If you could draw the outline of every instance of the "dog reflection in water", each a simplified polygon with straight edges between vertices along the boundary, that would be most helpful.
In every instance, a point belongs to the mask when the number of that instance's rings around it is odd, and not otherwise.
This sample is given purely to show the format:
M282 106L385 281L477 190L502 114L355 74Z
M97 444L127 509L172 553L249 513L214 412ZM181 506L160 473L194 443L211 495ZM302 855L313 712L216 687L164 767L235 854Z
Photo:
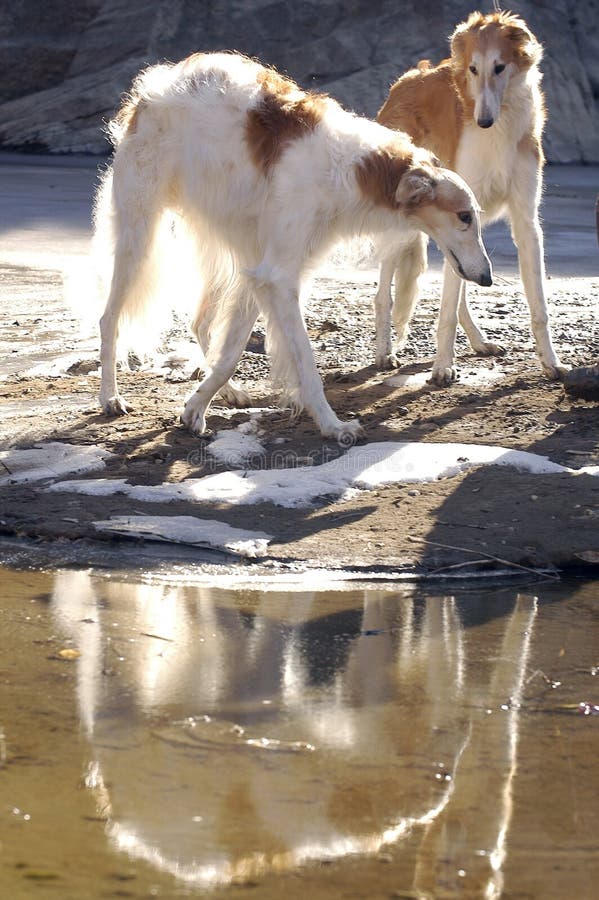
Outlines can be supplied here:
M487 854L478 857L458 886L484 887L487 898L500 896L502 857L510 813L510 787L515 769L518 738L518 706L536 612L535 600L520 597L509 615L471 667L460 614L454 598L436 597L421 600L373 591L365 592L358 607L348 594L293 593L244 591L239 594L196 587L172 587L102 581L82 572L57 574L52 606L57 619L71 634L82 654L77 663L80 715L89 740L91 761L87 781L109 823L108 831L114 846L204 889L272 871L288 871L308 861L375 853L417 832L422 836L414 865L414 886L433 891L439 879L456 879L450 822ZM514 707L502 717L478 715L479 710L497 706L511 696Z

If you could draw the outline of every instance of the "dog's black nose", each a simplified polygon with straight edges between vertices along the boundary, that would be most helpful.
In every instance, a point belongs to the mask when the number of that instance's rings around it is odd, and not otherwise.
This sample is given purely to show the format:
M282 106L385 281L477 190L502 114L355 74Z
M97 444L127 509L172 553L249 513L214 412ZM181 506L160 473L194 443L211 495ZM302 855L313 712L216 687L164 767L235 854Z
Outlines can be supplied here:
M493 282L492 277L490 273L485 273L480 277L479 284L482 286L487 287L491 286Z
M479 118L477 121L478 126L485 129L491 127L494 123L494 118Z

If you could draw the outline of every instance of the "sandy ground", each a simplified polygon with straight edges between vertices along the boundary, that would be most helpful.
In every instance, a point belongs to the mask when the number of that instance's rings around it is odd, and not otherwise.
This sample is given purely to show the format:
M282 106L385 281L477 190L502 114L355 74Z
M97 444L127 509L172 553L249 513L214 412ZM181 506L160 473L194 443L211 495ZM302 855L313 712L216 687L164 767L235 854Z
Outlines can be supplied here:
M89 211L96 169L88 160L49 160L0 156L0 285L0 381L2 448L14 450L54 441L111 451L105 470L73 477L123 479L138 485L153 485L222 472L228 467L210 453L211 437L195 438L178 423L183 400L192 388L193 349L181 324L169 333L157 363L120 374L121 389L134 408L128 417L108 420L96 406L98 339L93 329L82 325L65 301L73 268L88 269ZM197 502L149 503L122 495L94 496L47 491L49 480L12 483L10 457L4 457L4 478L0 478L0 528L5 535L74 541L100 537L91 523L119 515L193 515L272 535L267 555L273 565L294 563L369 571L460 574L498 568L596 565L599 558L599 478L586 474L535 475L491 465L423 484L394 484L371 491L353 492L349 498L323 497L306 508ZM575 470L599 464L599 405L567 397L561 384L547 383L536 363L514 250L505 226L489 228L485 238L498 275L492 288L470 290L473 308L490 338L507 347L505 357L484 360L473 355L462 336L458 345L459 380L451 388L437 389L426 381L432 362L440 283L439 256L434 252L400 370L388 374L375 371L372 302L378 272L370 265L328 264L315 282L306 321L329 400L340 417L359 416L365 428L364 442L407 441L487 444L533 452ZM586 365L599 359L598 309L599 255L594 232L594 200L599 182L598 169L549 168L544 215L554 340L564 363ZM262 334L258 327L241 362L238 377L264 415L215 404L208 421L213 434L233 429L252 418L263 451L244 463L240 471L322 464L344 453L334 442L323 441L308 416L292 422L288 410L277 410L277 395L270 384Z

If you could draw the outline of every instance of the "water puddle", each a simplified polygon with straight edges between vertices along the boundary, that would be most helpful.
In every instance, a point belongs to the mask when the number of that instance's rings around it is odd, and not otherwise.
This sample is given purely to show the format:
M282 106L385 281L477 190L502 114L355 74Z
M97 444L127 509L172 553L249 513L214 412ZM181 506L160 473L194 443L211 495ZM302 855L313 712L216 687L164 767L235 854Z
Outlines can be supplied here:
M540 583L499 588L477 584L449 596L443 589L383 583L337 590L298 581L294 589L218 588L173 577L84 570L18 571L4 568L0 616L0 883L3 897L90 897L116 897L245 895L251 887L259 898L297 897L496 898L592 897L599 873L596 744L599 721L599 659L595 637L598 582Z

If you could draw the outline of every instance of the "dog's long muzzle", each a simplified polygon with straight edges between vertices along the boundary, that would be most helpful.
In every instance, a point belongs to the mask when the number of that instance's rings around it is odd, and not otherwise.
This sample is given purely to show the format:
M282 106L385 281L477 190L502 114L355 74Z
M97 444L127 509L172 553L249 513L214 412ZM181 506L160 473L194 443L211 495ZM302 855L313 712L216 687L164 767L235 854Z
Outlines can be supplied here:
M449 252L454 262L453 267L463 280L471 281L482 286L487 287L491 286L493 282L492 277L491 263L487 260L486 264L480 271L474 272L466 272L458 258L451 249Z
M489 265L486 271L482 273L476 281L480 286L489 287L493 284L492 273L490 265Z

